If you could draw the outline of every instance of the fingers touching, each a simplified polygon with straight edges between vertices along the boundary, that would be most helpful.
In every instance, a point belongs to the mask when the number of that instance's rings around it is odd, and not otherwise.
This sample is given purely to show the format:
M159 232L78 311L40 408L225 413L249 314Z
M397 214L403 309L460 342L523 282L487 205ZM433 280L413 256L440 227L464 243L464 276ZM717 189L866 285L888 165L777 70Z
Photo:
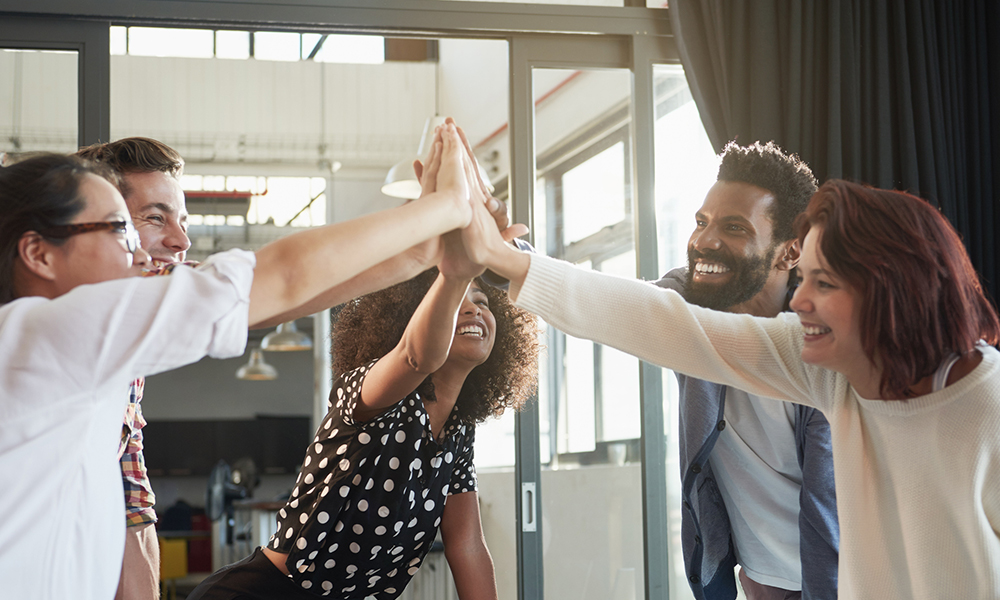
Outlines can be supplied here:
M423 162L416 160L413 164L414 172L420 182L423 196L437 192L452 194L462 206L456 205L456 210L465 211L471 209L469 216L472 222L461 231L442 238L439 243L444 250L439 267L450 273L466 275L476 271L481 261L500 251L499 247L528 232L527 227L521 224L510 225L506 204L491 196L487 183L483 180L474 152L464 131L449 117L445 123L437 128L430 152Z

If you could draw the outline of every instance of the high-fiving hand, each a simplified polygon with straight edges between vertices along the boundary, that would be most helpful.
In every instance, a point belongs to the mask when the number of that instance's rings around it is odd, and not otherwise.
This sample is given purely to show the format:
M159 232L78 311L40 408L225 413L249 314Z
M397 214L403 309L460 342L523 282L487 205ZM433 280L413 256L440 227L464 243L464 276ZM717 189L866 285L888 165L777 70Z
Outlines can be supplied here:
M418 160L414 162L414 171L421 183L423 195L450 188L468 195L469 220L464 229L451 232L442 236L438 252L443 247L438 267L445 276L468 278L478 276L491 261L513 249L508 243L515 238L529 232L524 224L510 225L505 204L492 196L487 185L482 178L474 152L463 130L450 118L435 130L435 139L425 164ZM456 144L462 159L455 158Z

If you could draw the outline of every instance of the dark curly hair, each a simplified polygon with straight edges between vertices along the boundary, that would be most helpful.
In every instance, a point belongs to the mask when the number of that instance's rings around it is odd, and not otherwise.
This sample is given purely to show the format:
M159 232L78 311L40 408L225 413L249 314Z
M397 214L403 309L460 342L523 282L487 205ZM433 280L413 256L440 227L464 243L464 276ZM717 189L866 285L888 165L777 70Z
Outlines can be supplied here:
M500 415L508 407L519 409L534 392L537 384L538 330L535 316L513 306L505 292L492 287L477 279L477 283L489 299L489 308L496 320L495 344L489 358L470 373L463 386L456 404L459 417L463 423L471 424L484 421L487 417ZM353 300L343 306L333 327L333 370L335 377L346 373L385 355L398 344L411 317L439 273L435 267L407 281ZM432 381L430 376L416 389L426 398L434 398Z
M718 180L751 184L769 191L774 195L775 201L770 208L769 214L773 228L772 241L778 243L797 238L794 223L796 217L804 211L811 197L817 190L817 181L808 165L795 154L787 154L772 141L762 144L758 141L748 146L740 146L732 140L723 148Z

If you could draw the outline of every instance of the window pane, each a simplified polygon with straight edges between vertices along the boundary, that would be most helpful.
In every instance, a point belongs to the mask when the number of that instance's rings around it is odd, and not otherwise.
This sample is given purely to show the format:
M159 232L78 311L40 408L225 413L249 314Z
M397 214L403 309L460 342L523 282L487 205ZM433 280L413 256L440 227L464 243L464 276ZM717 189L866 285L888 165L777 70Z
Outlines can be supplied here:
M78 148L78 56L77 52L24 50L11 48L0 48L0 155L0 163L17 161L19 153L37 151L72 152Z
M641 434L640 420L639 369L639 362L637 358L603 345L600 349L601 377L601 426L598 433L598 440L605 442L619 440L638 439ZM636 278L636 256L633 250L603 261L600 265L599 271L623 277Z
M681 68L676 66L655 66L654 71L654 99L657 119L654 132L656 181L655 200L658 228L659 265L661 273L686 264L687 242L695 226L694 215L717 176L718 161L707 137ZM672 371L662 370L664 412L666 443L667 512L670 529L670 599L688 599L693 598L684 570L680 539L681 511L680 477L678 459L678 396L676 379Z
M213 57L213 30L134 27L128 27L128 54L142 56L167 57L208 58Z
M374 64L380 64L384 62L385 54L385 42L383 37L377 36L353 35L329 35L324 42L320 51L314 59L321 62Z
M110 29L110 51L111 55L123 55L127 53L127 28L120 26L112 26Z
M656 92L655 159L656 179L655 202L658 225L661 272L687 264L687 242L694 227L694 215L701 205L708 190L715 182L718 171L718 159L708 139L681 68L672 66L657 66L654 71L654 88Z
M595 343L567 335L565 356L566 370L566 391L561 397L561 418L560 452L587 452L595 450L595 409L594 376Z
M571 243L580 240L626 218L624 158L624 143L618 143L563 175L565 243Z
M249 47L250 43L250 33L245 31L233 31L221 30L215 32L216 40L215 54L217 58L234 59L247 59L250 55Z
M544 364L548 383L545 396L540 395L541 425L556 435L555 455L542 473L545 598L620 599L644 598L641 471L637 461L628 462L628 444L610 440L631 439L639 428L637 405L638 366L632 359L613 354L605 347L550 330L547 343L550 358ZM534 69L533 76L536 157L535 233L538 250L581 265L635 277L635 259L630 206L631 198L627 131L631 77L625 70Z
M299 33L277 32L254 32L254 57L260 60L287 61L300 61L300 37Z
M308 59L318 43L323 39L323 35L316 33L303 33L301 36L300 47L301 45L300 56L303 60Z

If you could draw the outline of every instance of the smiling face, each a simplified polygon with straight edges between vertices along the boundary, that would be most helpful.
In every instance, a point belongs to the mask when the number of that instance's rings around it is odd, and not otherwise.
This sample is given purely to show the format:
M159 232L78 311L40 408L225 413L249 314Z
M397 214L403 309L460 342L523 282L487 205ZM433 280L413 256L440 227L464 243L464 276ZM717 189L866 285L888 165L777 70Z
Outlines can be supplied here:
M188 216L183 189L175 178L166 173L157 171L142 173L128 173L124 175L129 195L126 201L142 243L142 247L151 255L155 264L166 264L184 261L187 249L192 245L187 235L187 224Z
M458 315L455 334L449 355L449 360L460 360L469 362L476 366L482 364L489 358L495 342L496 320L489 307L489 299L475 280L470 286L459 310Z
M845 375L861 393L862 387L857 383L871 375L872 366L865 354L860 333L860 302L858 292L844 282L829 266L819 245L822 237L822 227L813 226L805 238L800 266L802 280L791 302L791 307L799 316L803 327L804 343L802 357L804 362L837 371Z
M753 298L764 288L770 278L780 275L773 267L777 248L772 239L772 223L768 212L775 198L768 190L742 182L718 181L710 190L703 205L696 214L696 227L689 240L688 249L689 266L685 296L690 303L718 310L728 310Z
M107 231L96 231L74 235L61 244L53 246L53 281L56 296L67 292L79 285L106 281L137 275L148 263L148 256L139 248L134 257L127 249L123 232ZM85 202L85 207L70 223L81 223L129 220L129 214L124 201L118 191L107 180L92 174L86 174L80 182L79 193Z

